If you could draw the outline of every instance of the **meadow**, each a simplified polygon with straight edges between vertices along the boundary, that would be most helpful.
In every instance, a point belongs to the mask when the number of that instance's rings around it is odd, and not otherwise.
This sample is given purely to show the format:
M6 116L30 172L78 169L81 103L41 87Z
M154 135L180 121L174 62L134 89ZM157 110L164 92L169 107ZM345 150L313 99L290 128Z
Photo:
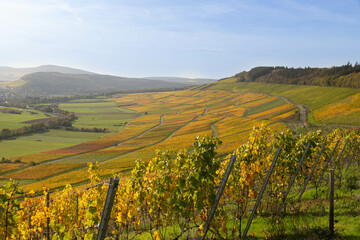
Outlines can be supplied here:
M26 110L18 109L21 113L21 114L4 113L0 112L0 129L8 128L10 129L14 129L23 126L27 125L28 124L24 122L38 119L56 117L56 115L55 115L34 110ZM0 111L2 109L7 109L4 107L0 107ZM17 108L9 108L11 109L15 109Z

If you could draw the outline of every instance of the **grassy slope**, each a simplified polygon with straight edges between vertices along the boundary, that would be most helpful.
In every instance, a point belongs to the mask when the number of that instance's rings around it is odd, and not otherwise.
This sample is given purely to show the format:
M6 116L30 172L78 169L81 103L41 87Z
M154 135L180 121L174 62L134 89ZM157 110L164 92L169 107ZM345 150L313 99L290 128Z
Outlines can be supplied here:
M1 113L0 114L0 129L6 128L13 129L18 128L18 127L27 125L29 125L21 122L38 119L44 118L55 117L55 115L50 114L46 114L46 116L43 112L32 110L30 111L38 114L31 114L29 111L25 110L21 114Z
M45 151L62 148L70 146L84 142L96 139L107 135L107 133L76 132L65 131L61 130L50 130L48 132L17 137L10 140L6 140L0 141L0 147L2 150L0 156L1 157L9 158L33 153Z
M218 89L231 91L238 92L255 92L262 93L275 96L283 96L288 98L292 101L296 103L305 105L314 110L320 108L324 106L341 100L345 98L360 92L360 89L340 88L330 87L308 86L298 85L276 84L263 83L245 82L236 82L236 78L229 78L209 85L208 89Z

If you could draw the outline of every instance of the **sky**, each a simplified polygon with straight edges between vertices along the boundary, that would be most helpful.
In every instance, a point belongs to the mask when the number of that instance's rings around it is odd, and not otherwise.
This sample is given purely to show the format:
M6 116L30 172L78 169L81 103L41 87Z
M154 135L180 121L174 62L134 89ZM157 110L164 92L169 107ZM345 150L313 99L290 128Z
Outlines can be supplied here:
M99 73L128 77L172 76L218 78L227 77L256 66L327 67L360 61L360 0L274 0L270 1L258 0L94 0L0 0L0 66L29 67L50 64L72 67Z

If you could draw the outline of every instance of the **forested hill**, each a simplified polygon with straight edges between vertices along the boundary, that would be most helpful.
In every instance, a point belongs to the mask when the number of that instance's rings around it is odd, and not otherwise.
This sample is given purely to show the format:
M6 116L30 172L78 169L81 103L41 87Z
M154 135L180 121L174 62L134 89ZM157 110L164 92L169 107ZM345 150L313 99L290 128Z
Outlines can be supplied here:
M39 73L34 73L23 76L20 80L22 85L15 88L19 91L29 93L36 95L66 95L85 94L119 90L140 89L167 88L190 86L189 84L179 83L175 83L163 81L138 78L127 78L96 74L97 75L81 74L67 74L51 72L37 72Z
M349 63L342 66L337 66L329 68L312 68L308 67L304 68L272 67L256 67L247 72L246 71L236 74L235 76L239 82L260 82L267 83L290 84L305 85L328 86L337 87L360 88L360 64L356 63L355 66Z

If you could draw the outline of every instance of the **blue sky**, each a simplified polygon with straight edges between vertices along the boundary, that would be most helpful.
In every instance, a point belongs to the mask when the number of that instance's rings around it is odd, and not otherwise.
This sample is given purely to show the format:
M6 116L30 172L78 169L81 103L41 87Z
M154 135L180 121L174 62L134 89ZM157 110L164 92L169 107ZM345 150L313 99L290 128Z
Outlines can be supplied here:
M31 67L46 64L54 64L79 68L100 73L132 77L157 76L176 76L222 78L256 66L272 66L277 65L293 67L319 66L317 67L340 65L352 62L360 61L360 0L344 0L340 1L324 0L311 1L305 0L246 0L112 0L0 0L0 66Z

